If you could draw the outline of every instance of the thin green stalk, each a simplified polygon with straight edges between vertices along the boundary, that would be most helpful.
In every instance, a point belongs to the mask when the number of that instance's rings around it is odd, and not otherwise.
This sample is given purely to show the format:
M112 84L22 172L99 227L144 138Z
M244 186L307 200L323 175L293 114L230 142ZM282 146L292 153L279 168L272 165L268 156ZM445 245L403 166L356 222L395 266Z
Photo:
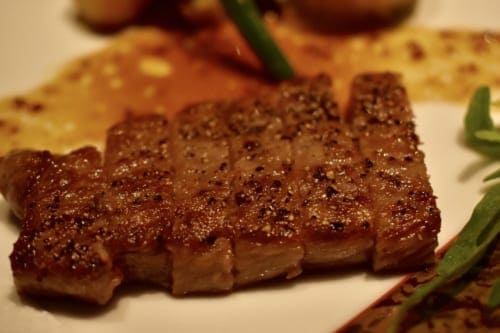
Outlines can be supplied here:
M465 138L467 143L470 147L483 154L495 158L500 158L500 148L498 135L499 131L494 128L493 120L490 114L490 105L491 101L490 96L490 88L485 86L477 89L473 96L469 105L468 110L464 119Z
M500 184L496 184L488 190L482 199L476 206L468 222L458 236L456 241L448 250L436 269L437 276L432 280L416 288L413 294L400 305L399 310L391 324L390 332L394 333L398 331L401 322L409 310L421 302L425 297L444 284L463 275L473 267L482 257L490 245L499 237L500 229ZM500 157L500 132L495 128L490 112L490 91L488 87L480 87L474 94L469 105L464 121L466 142L475 150L490 157ZM498 280L491 293L489 303L493 306L497 306L500 302L500 284ZM500 177L500 169L485 177L486 182Z
M260 16L260 14L253 0L220 0L229 16L235 24L250 46L257 55L265 67L273 77L278 80L283 80L293 78L295 74L293 69L267 30Z
M488 248L498 236L500 229L500 183L490 189L476 206L470 219L455 241L436 268L437 277L430 281L416 288L413 294L402 303L397 314L392 323L389 332L394 333L398 332L400 324L408 311L416 305L422 302L423 299L435 290L447 282L461 276L471 269L482 257Z
M490 294L488 301L488 305L493 308L498 307L500 304L500 278L496 280L495 283L491 289Z

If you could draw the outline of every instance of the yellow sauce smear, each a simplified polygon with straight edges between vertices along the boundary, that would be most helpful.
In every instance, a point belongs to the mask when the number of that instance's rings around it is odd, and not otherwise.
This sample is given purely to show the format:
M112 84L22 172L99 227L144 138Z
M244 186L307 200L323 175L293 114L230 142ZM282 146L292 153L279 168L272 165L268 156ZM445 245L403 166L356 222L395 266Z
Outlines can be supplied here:
M56 77L25 95L9 97L0 102L0 156L15 148L47 149L62 152L87 144L102 146L106 129L126 116L151 112L171 115L194 103L208 100L233 98L253 94L271 87L275 84L267 79L259 63L231 24L225 23L217 27L199 31L190 35L180 32L165 31L152 27L132 28L118 36L103 50L76 60L65 67ZM334 78L334 93L342 105L346 103L352 78L358 73L370 71L389 71L401 73L412 101L443 101L464 103L478 85L485 84L493 87L494 97L500 90L500 34L491 32L451 31L406 27L353 35L336 36L320 35L304 31L272 18L267 21L269 28L300 75L309 76L325 71Z

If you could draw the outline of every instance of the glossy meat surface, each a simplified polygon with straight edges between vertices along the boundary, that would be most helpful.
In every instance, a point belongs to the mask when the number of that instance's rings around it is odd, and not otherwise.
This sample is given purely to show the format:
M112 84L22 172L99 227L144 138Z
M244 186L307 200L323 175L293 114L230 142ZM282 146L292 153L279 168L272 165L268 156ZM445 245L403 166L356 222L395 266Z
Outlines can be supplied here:
M193 107L182 112L174 119L171 129L176 170L174 186L176 202L176 212L172 229L167 247L171 251L173 259L173 280L172 293L178 296L192 292L210 292L231 290L233 286L233 256L232 242L234 229L230 222L232 176L229 146L229 134L220 105L208 103Z
M373 193L376 235L373 265L375 270L406 268L433 259L432 253L437 244L436 236L440 227L440 214L429 182L422 152L418 149L419 139L415 132L415 126L412 113L405 90L397 76L392 74L369 74L359 77L354 81L351 101L350 114L354 131L359 138L361 153L365 157L369 171L366 178L370 191Z
M164 247L164 238L171 228L173 211L173 162L170 151L169 123L163 117L152 115L125 121L114 126L108 131L106 149L104 156L104 170L105 192L100 203L103 216L99 222L105 235L107 247L112 251L117 264L124 272L127 279L151 282L166 285L170 285L170 257Z
M342 119L336 104L333 100L327 87L331 84L328 77L322 76L308 83L308 94L304 94L303 85L291 86L287 91L289 106L283 109L286 127L291 142L294 165L292 177L292 185L298 192L295 198L300 213L297 226L305 252L303 265L307 267L330 267L362 263L369 259L373 246L373 229L371 224L372 216L370 209L371 202L364 180L365 166L357 145L357 141L349 127Z
M175 295L194 293L226 292L235 288L278 277L294 278L309 269L372 265L374 270L411 269L433 260L440 220L415 131L411 109L398 77L392 74L368 74L358 77L354 83L348 119L339 111L331 93L331 81L325 75L283 83L274 93L243 100L204 103L187 108L171 120L157 114L127 119L109 129L104 155L93 148L84 148L66 155L54 156L48 152L26 151L12 152L0 161L0 189L16 214L21 217L21 234L11 256L15 282L19 292L65 295L105 304L121 281L141 281L165 286Z
M22 293L33 293L67 295L103 304L111 298L114 288L122 282L121 272L113 268L113 262L104 240L96 226L96 221L103 215L98 206L104 190L103 173L100 154L93 148L83 148L64 156L58 157L52 156L49 163L41 174L37 186L31 190L26 199L26 211L22 223L20 236L10 257L16 288Z

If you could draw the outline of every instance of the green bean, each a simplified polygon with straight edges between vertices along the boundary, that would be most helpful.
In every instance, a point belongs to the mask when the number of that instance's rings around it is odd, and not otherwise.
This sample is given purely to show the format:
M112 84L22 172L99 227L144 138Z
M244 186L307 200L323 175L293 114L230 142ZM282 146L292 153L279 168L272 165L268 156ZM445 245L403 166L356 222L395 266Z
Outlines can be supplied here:
M448 250L436 268L437 276L428 282L417 287L412 295L401 304L397 313L391 324L390 332L394 333L398 331L400 323L409 310L420 303L428 295L449 281L460 277L472 268L482 257L490 245L497 239L500 232L500 184L496 184L487 191L479 203L475 207L469 220L458 236L455 242ZM489 157L500 157L500 132L495 128L490 112L490 91L488 87L480 87L474 94L469 105L464 121L465 133L465 139L468 145L475 150ZM500 285L497 281L491 293L489 303L496 307L500 302ZM484 182L500 177L500 169L486 176Z
M390 332L394 333L398 331L400 323L408 311L423 300L429 294L447 282L464 274L472 268L482 257L490 245L497 237L500 231L500 183L490 189L476 206L469 221L458 236L456 241L448 250L436 269L437 276L428 282L417 287L413 294L400 305L399 310L391 325Z
M252 0L220 0L229 16L235 24L252 49L257 55L264 66L273 77L278 80L290 79L295 76L294 70L276 44L267 30L260 16L260 14L255 4Z
M487 87L480 87L474 94L469 105L467 113L464 119L465 139L468 145L479 152L490 157L496 158L500 158L500 145L498 139L499 131L494 128L494 124L490 114L490 89Z

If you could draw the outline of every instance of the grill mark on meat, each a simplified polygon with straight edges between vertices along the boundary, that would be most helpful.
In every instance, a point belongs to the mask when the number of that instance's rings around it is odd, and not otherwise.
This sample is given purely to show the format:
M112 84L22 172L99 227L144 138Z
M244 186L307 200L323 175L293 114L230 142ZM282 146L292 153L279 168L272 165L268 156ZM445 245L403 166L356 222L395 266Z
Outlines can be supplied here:
M123 269L127 279L153 282L166 286L170 284L171 272L171 257L164 245L165 241L164 236L170 232L173 209L173 162L170 150L169 123L163 116L151 115L124 121L111 128L108 132L104 162L104 169L106 180L106 192L100 204L104 212L100 227L105 236L108 248L112 249L119 265Z
M300 238L305 249L304 267L329 267L366 262L371 254L374 240L370 202L367 188L362 178L364 174L363 160L351 131L342 121L336 105L332 100L329 88L330 82L328 77L321 76L308 82L307 95L304 91L303 83L286 90L288 105L285 109L286 128L290 131L288 136L292 138L293 159L295 163L293 178L294 187L299 188L298 204L301 208Z
M104 246L103 241L95 231L95 223L101 214L98 208L98 202L104 190L104 185L100 154L93 148L83 148L68 155L60 157L50 157L50 162L41 174L39 183L28 196L27 201L32 203L22 222L21 234L10 257L17 289L22 292L64 295L69 295L103 304L111 298L114 289L122 280L121 272L113 268L112 258Z
M292 218L298 213L292 203L295 190L289 185L289 175L292 163L291 148L290 141L283 136L285 129L280 114L280 99L269 98L250 100L233 104L227 108L227 123L232 132L230 145L234 177L233 185L234 203L232 216L236 234L235 239L235 285L244 285L257 281L284 275L289 279L301 273L300 263L303 256L303 249L298 239Z
M373 264L375 270L411 267L417 263L424 264L426 260L433 260L432 252L437 244L436 236L440 225L440 217L428 178L424 160L424 154L418 149L419 139L414 130L413 116L405 90L402 86L398 76L391 74L369 74L357 77L353 84L351 103L349 111L354 131L358 137L362 153L368 159L370 167L366 179L374 200L374 211L376 215L376 227L377 233ZM414 258L426 258L415 262Z
M32 189L36 187L42 173L50 164L52 160L52 155L47 151L15 150L2 159L0 157L0 165L3 165L0 169L0 193L3 193L12 211L18 219L22 219L26 210L26 199L29 195Z
M47 152L25 151L13 152L0 160L0 190L22 219L21 234L10 257L16 284L19 292L68 295L102 304L108 301L114 289L122 280L145 281L169 287L176 296L194 292L217 292L280 276L296 277L303 268L330 267L372 262L375 270L414 267L432 259L440 220L427 176L406 95L395 75L363 75L354 82L349 122L342 118L330 94L330 80L324 76L285 83L272 95L241 101L202 104L186 109L170 122L162 116L153 115L125 120L109 129L103 163L95 148L84 148L64 156L54 156Z
M174 183L176 202L175 220L168 246L173 255L173 282L172 291L176 296L192 292L209 292L230 290L233 286L233 250L232 246L233 230L228 214L231 198L232 177L229 153L228 131L221 110L222 106L208 103L186 109L180 113L173 122L172 127L173 152L177 171Z

